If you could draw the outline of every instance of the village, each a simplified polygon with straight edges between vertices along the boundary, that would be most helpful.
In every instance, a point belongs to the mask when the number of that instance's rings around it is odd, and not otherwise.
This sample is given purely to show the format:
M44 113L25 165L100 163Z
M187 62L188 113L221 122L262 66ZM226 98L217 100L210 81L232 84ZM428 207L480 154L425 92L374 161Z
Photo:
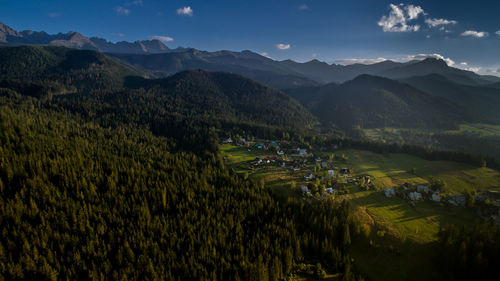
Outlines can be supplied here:
M272 175L280 175L282 185L289 185L297 196L302 196L304 200L309 199L322 200L328 196L340 198L356 191L368 191L380 193L386 198L398 198L406 202L410 207L419 202L429 202L442 207L451 208L474 208L476 214L486 220L500 223L500 192L492 190L478 190L477 192L451 193L444 188L445 183L433 179L426 183L419 183L397 180L398 185L386 186L377 184L377 178L373 174L362 171L356 171L348 157L339 151L338 146L314 148L308 143L302 144L294 142L256 139L234 138L229 137L221 140L222 145L237 147L248 155L234 166L237 171L250 174L264 174L273 179Z

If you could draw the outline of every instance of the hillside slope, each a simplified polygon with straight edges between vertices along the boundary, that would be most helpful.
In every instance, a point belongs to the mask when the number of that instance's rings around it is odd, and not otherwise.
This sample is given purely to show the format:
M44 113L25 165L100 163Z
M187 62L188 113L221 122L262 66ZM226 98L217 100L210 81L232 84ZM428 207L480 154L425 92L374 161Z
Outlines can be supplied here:
M483 122L500 124L500 89L496 89L488 86L471 86L458 84L451 81L447 78L443 76L435 74L409 78L402 81L411 85L434 96L445 98L461 107L465 115L469 117L471 122Z
M140 74L97 51L75 50L63 47L19 46L21 47L0 47L0 87L13 89L27 95L41 96L48 93L55 94L80 91L107 90L112 90L121 88L127 76Z
M348 129L355 127L365 128L386 127L400 127L433 128L452 127L457 122L462 120L458 108L442 99L433 97L410 86L389 79L367 75L362 75L341 85L331 84L316 88L308 88L303 91L299 90L288 92L294 97L300 101L326 125L333 124L341 128Z
M265 86L239 75L226 73L199 71L182 72L167 78L150 80L139 77L129 77L123 90L109 93L66 95L57 98L56 102L71 111L75 111L87 118L94 118L106 126L118 126L121 122L139 124L149 126L153 132L160 135L179 136L183 134L182 130L176 132L168 131L168 128L182 124L186 126L207 127L265 137L281 137L284 132L303 134L312 131L317 124L316 118L311 114L299 103L280 91Z

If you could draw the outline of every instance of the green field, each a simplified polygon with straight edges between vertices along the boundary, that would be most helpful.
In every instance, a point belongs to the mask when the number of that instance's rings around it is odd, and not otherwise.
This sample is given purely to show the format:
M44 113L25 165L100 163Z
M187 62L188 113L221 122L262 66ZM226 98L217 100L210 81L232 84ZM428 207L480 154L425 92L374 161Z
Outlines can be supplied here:
M409 202L399 197L385 198L382 189L397 187L405 183L416 184L429 184L430 178L439 179L445 184L441 195L451 195L469 191L500 190L500 172L491 169L474 167L466 164L447 161L431 161L403 154L377 154L372 152L351 149L319 152L313 151L314 155L324 159L334 153L334 165L341 167L349 167L353 175L370 175L375 189L366 190L353 183L349 183L345 187L349 193L340 197L350 200L354 207L358 210L356 214L363 223L363 232L368 238L353 242L352 253L361 272L371 279L376 276L377 280L424 280L428 278L426 271L419 270L423 267L432 268L431 258L435 239L440 227L449 224L467 226L476 221L481 220L472 209L457 207L430 201ZM264 157L275 153L262 151L229 145L222 145L221 150L227 164L236 171L258 181L262 181L278 193L287 196L297 196L298 193L290 190L291 183L298 185L303 183L303 177L308 171L293 172L288 168L282 168L275 165L264 165L256 168L248 163L257 157ZM310 161L310 170L316 164ZM365 241L371 241L370 245Z

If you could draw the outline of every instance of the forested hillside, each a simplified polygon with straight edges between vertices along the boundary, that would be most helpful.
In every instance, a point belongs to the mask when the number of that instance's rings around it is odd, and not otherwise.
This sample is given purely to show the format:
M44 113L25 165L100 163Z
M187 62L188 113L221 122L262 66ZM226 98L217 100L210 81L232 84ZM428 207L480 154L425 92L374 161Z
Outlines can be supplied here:
M361 128L393 127L428 128L440 128L453 127L463 119L458 108L451 103L439 98L433 97L410 86L390 79L367 75L362 75L341 85L331 84L320 87L290 90L289 94L301 102L322 121L325 126L333 125L345 130L349 130L356 127Z
M156 136L145 126L116 122L114 127L101 126L99 119L87 121L67 111L61 111L54 102L50 105L35 98L24 97L10 90L2 89L0 100L0 209L2 214L0 225L3 238L0 242L0 273L8 280L122 280L126 279L141 280L149 279L170 280L274 280L283 278L293 272L298 263L306 261L320 262L327 268L345 273L345 280L354 280L351 261L346 252L355 226L349 215L349 205L330 202L306 203L300 200L277 201L266 188L232 174L220 160L218 154L210 150L210 142L217 141L201 132L185 129L198 144L206 146L205 153L169 152L186 144L173 138Z
M62 47L46 47L23 46L19 47L0 47L0 87L15 89L23 94L40 97L68 93L98 91L108 91L120 89L123 85L125 77L139 74L133 70L98 52L74 50Z

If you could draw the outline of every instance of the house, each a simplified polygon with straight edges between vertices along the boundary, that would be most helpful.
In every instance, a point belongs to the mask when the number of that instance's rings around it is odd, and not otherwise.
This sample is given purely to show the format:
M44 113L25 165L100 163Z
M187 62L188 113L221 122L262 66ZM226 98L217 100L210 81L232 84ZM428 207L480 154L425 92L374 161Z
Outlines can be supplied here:
M345 176L349 175L350 171L349 173L349 168L341 168L340 170L340 174L341 176Z
M278 143L276 141L272 141L271 140L270 145L274 147L278 147Z
M371 185L372 183L371 179L369 175L365 176L361 179L364 179L364 181L367 185Z
M309 192L308 187L304 185L301 186L301 190L304 194L305 193Z
M315 178L315 175L311 173L311 174L304 176L304 179L307 181L311 180Z
M395 196L395 192L394 189L390 188L386 188L384 191L385 196L389 198Z
M319 163L323 160L319 157L316 157L315 161Z
M330 194L335 194L336 192L336 190L330 187L328 188L326 188L325 191L326 192Z
M262 149L264 148L264 144L260 143L259 143L255 145L257 149L263 150Z
M225 144L233 143L233 141L231 137L224 139L223 142Z
M439 194L435 193L433 193L431 199L433 200L431 201L440 202L441 200L441 198Z
M418 185L417 187L417 191L421 193L427 193L429 192L429 188L427 186L423 185Z
M257 157L258 158L256 158L251 162L256 165L263 163L262 162L264 161L262 159Z
M409 195L410 200L414 201L421 200L422 200L422 197L421 193L417 192L410 192Z
M277 153L277 155L284 155L284 151L282 150L278 150Z
M328 173L330 177L334 177L335 175L334 170L328 170Z
M300 156L304 156L307 155L307 149L302 149L298 148L298 152Z
M465 205L465 197L462 195L456 195L454 196L449 198L448 203L449 203L455 206L460 206L464 207Z
M321 167L323 168L327 168L328 167L328 163L324 161L321 163Z

